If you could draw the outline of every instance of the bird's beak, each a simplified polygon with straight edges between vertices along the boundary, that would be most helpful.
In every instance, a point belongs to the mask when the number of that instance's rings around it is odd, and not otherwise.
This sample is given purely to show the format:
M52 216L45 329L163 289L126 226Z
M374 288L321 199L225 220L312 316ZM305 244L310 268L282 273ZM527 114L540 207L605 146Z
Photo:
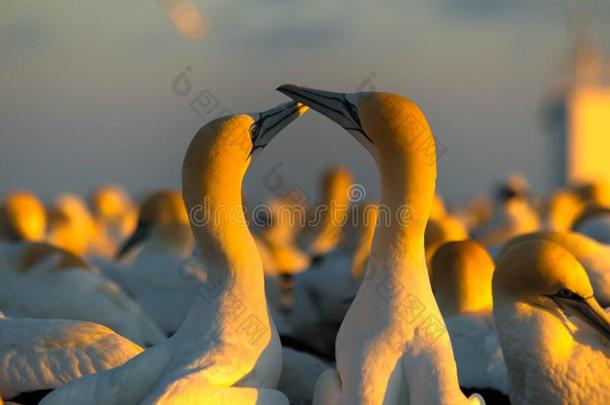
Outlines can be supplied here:
M286 84L277 88L278 91L293 99L306 105L335 122L348 131L356 131L364 135L368 138L361 126L360 119L357 107L349 100L352 95L307 88L290 84Z
M610 340L610 318L600 306L594 297L575 299L555 297L555 301L571 315L575 316L593 328L601 334L607 339Z
M252 149L250 155L252 155L256 150L264 148L280 131L297 118L305 113L309 109L306 105L296 102L288 102L261 113L251 114L255 121L250 130L252 139Z
M128 252L141 243L141 242L149 237L151 232L151 227L149 224L142 222L138 222L137 226L135 230L126 241L124 241L117 253L116 257L118 261L125 256Z

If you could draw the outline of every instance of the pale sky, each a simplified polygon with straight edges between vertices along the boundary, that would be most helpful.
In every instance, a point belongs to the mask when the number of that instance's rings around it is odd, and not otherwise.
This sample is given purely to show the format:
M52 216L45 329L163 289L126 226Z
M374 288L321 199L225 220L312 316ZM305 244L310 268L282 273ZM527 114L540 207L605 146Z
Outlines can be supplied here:
M188 143L200 126L223 111L242 112L262 111L287 99L273 89L286 82L338 91L355 91L364 81L380 90L398 93L417 102L427 115L433 131L447 148L439 164L438 190L453 202L490 188L491 184L513 170L523 171L538 192L548 190L550 154L540 115L541 103L561 73L574 40L568 36L567 1L553 0L385 0L379 1L349 0L193 0L206 19L206 34L196 40L180 37L160 2L149 0L92 2L4 0L0 4L0 197L17 188L32 190L48 201L61 192L72 191L86 194L102 183L119 183L136 195L159 188L180 187L180 166ZM247 199L258 203L276 193L265 187L265 175L275 166L287 189L296 184L315 198L319 173L332 164L349 166L358 182L366 186L372 198L377 197L378 181L372 159L344 130L312 111L283 131L255 161L244 184ZM610 1L592 0L591 36L610 53ZM206 117L200 117L189 104L202 91L208 91L219 103ZM181 97L172 92L172 80L188 66L192 92Z

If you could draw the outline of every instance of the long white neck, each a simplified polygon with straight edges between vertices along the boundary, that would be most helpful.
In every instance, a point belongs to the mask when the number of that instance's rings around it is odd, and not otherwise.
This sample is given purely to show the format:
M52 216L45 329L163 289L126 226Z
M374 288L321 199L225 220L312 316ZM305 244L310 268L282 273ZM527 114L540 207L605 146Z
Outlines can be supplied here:
M545 376L551 378L552 366L557 361L562 363L562 358L569 352L574 340L566 324L561 318L542 309L523 303L508 302L496 296L493 310L495 323L497 329L509 375L511 390L517 395L524 390L520 389L527 384L526 377L535 373L541 378Z
M377 160L381 181L381 197L376 228L371 250L371 256L367 270L367 277L384 277L391 276L406 280L416 290L424 289L431 292L425 263L424 234L435 186L436 164L423 150L418 150L416 146L404 141L396 145L388 145L384 151L384 145L379 145L381 158Z
M381 198L376 229L364 283L370 286L381 286L391 284L397 295L384 297L387 302L391 329L402 335L404 328L413 329L413 334L407 344L410 361L403 364L404 373L411 388L409 396L415 399L422 378L426 378L425 385L433 387L425 396L424 402L444 404L462 402L465 398L459 388L456 366L450 342L443 319L433 295L426 266L424 243L424 236L434 194L436 175L435 141L422 113L415 112L414 118L419 120L421 131L416 132L403 129L403 120L391 118L399 113L386 115L385 122L378 121L376 128L383 128L384 134L379 133L373 138L377 140L375 155L381 178ZM413 302L420 307L418 316L413 312Z
M245 162L232 162L228 156L213 155L203 148L207 146L195 138L188 150L183 167L183 196L190 218L193 235L208 275L207 284L199 288L199 296L185 321L185 325L201 323L202 316L221 323L243 322L248 317L268 327L270 322L264 293L264 279L261 262L254 240L247 226L243 211L241 187L246 168Z

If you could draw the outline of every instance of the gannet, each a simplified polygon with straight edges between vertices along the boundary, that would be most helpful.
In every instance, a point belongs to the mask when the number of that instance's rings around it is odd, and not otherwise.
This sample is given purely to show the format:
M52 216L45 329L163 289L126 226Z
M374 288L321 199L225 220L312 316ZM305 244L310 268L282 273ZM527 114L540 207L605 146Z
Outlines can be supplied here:
M345 243L306 271L295 276L294 281L294 301L288 320L293 332L293 338L306 348L315 350L315 353L332 357L334 353L334 343L340 324L357 292L365 273L377 218L378 208L376 204L361 203L353 207L353 212L345 228Z
M142 312L141 308L114 283L101 276L98 271L78 256L48 244L39 242L26 242L0 245L0 308L9 316L39 319L66 319L90 321L104 325L135 342L142 345L152 345L166 339L160 329Z
M605 212L600 212L596 215L591 216L578 222L574 229L575 230L600 242L606 244L610 244L610 210L606 208Z
M506 368L493 322L492 281L494 262L484 247L474 241L467 240L445 243L437 250L432 259L430 269L431 286L437 302L445 320L452 344L457 365L460 384L463 388L473 389L498 391L504 394L508 393Z
M193 256L193 240L187 212L181 194L174 190L161 190L153 193L144 200L140 208L137 228L118 251L120 256L127 254L130 250L139 244L143 245L127 268L114 272L112 277L127 291L132 295L147 315L153 319L167 335L174 333L182 323L192 305L201 281L205 280L205 272L198 265L198 261Z
M351 173L347 169L340 167L332 167L325 172L322 181L322 203L315 206L308 212L306 225L297 237L297 240L304 251L311 255L314 261L336 248L342 241L342 234L341 230L346 221L351 201L349 193L353 180Z
M262 262L265 279L265 289L270 311L281 336L293 335L287 320L287 315L292 306L293 296L293 288L292 277L308 268L310 264L310 257L298 248L294 239L296 230L300 229L295 213L299 212L296 205L285 199L273 199L267 202L268 212L267 225L254 237ZM300 212L304 215L304 209Z
M120 243L132 232L136 225L137 215L137 211L135 206L126 192L118 186L114 185L105 185L98 188L92 193L91 200L94 214L103 237L99 244L99 254L105 254L105 257L113 257Z
M317 380L322 373L333 367L316 357L306 353L289 348L283 346L282 351L282 361L283 359L282 373L277 388L285 394L293 404L311 404L313 397Z
M76 194L61 194L54 202L52 206L49 210L49 227L47 241L54 245L62 248L82 257L86 256L95 248L97 236L97 227L87 206L83 200Z
M257 236L265 244L270 255L274 263L274 270L280 274L287 275L293 275L303 271L309 267L310 261L308 256L297 248L294 239L294 231L298 225L294 223L294 208L285 201L278 199L268 201L267 205L270 215L268 227L263 228Z
M457 218L451 215L445 215L443 216L429 219L426 228L424 241L426 252L426 261L429 267L431 259L438 248L445 243L452 241L456 241L465 240L469 238L468 232L464 224Z
M482 403L480 397L466 398L460 390L450 341L431 289L425 261L424 234L434 192L436 173L435 142L424 115L414 103L394 94L375 92L348 94L309 89L293 85L283 85L277 89L286 95L315 109L348 130L373 156L380 171L381 185L380 207L387 207L394 216L388 225L379 221L375 233L365 277L341 325L336 341L337 370L326 371L317 382L314 404L435 404Z
M584 205L583 201L576 193L566 188L557 190L552 193L545 205L545 214L544 229L549 231L564 232L571 230L574 223L582 212Z
M43 404L89 403L93 402L113 404L190 403L225 404L288 404L286 397L274 389L279 379L282 365L279 337L267 310L262 269L255 243L247 226L243 211L241 190L243 178L254 154L266 146L279 131L305 111L306 107L293 103L287 103L262 113L223 116L208 123L195 135L187 150L182 169L182 193L191 224L191 229L208 277L186 318L176 333L165 342L147 350L121 367L72 381L45 397Z
M454 215L465 225L469 233L476 233L478 228L490 220L493 213L493 203L491 197L485 193L481 193L470 198L466 206L458 210L454 211Z
M535 232L517 237L510 240L505 244L504 250L515 244L525 241L541 239L556 243L571 253L581 264L584 268L595 293L596 298L602 306L606 307L610 306L610 246L598 242L584 235L574 232Z
M604 207L610 207L610 182L602 178L597 178L589 181L573 184L571 188L579 195L584 202Z
M11 193L0 205L0 240L4 239L10 241L40 241L44 239L46 235L46 212L44 206L36 196L32 193L24 191Z
M10 399L24 393L53 389L82 376L122 365L128 360L142 352L141 347L101 325L89 322L64 320L12 319L0 314L0 396Z
M542 240L535 240L513 244L498 259L493 279L494 318L508 370L511 404L604 404L610 402L610 352L606 344L610 336L610 319L597 302L584 269L570 253L557 244Z
M491 219L480 227L475 234L475 239L483 243L494 250L510 238L524 233L537 231L540 227L540 221L537 213L531 205L528 198L529 190L529 186L526 179L520 175L510 175L498 189L498 196L500 200L500 206L495 211Z

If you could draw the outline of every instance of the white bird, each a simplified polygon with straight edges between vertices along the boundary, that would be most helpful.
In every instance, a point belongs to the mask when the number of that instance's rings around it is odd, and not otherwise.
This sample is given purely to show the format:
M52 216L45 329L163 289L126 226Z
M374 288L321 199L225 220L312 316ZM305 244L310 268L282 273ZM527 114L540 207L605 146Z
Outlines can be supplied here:
M459 241L468 239L468 232L464 224L457 217L450 215L444 215L443 217L429 218L426 228L424 242L426 253L426 261L428 266L430 265L430 261L438 248L446 242L455 241Z
M579 232L602 243L610 244L610 212L606 212L604 213L600 213L587 219L580 221L574 229Z
M32 193L25 191L20 191L10 194L0 205L0 241L4 240L11 241L41 241L45 238L47 221L46 211L41 201Z
M342 321L357 292L364 275L376 224L378 207L373 204L354 205L354 213L349 220L345 237L346 241L341 247L326 255L310 269L305 272L296 275L293 281L294 287L294 300L288 320L293 332L292 338L308 349L313 349L315 353L333 357L335 338Z
M110 328L125 337L141 345L155 345L166 338L154 322L143 313L140 307L121 290L119 286L101 276L98 272L82 259L64 250L45 243L31 243L7 244L0 246L0 307L8 316L38 319L67 319L89 321L101 324Z
M567 188L563 188L555 191L549 196L544 206L544 229L549 231L564 232L570 231L578 217L582 212L585 205L583 201L577 193Z
M450 337L457 365L460 385L470 390L498 395L508 393L507 374L498 338L493 323L492 282L494 263L484 247L472 240L445 243L438 249L431 260L430 273L432 289L445 320ZM497 391L493 394L490 390Z
M162 190L152 194L146 198L140 207L138 225L136 229L119 250L119 256L123 256L141 243L142 246L127 269L120 269L111 273L111 278L116 280L122 287L134 297L145 313L155 321L165 333L171 335L179 328L197 295L197 290L205 279L205 273L198 265L198 261L193 256L193 240L188 217L181 195L173 190Z
M305 226L297 236L297 240L303 250L312 256L314 262L340 245L343 240L342 227L345 223L351 202L350 198L355 197L359 199L360 195L350 196L349 194L353 181L351 174L347 169L340 167L332 167L324 175L322 181L322 203L311 208L307 215Z
M509 239L524 233L536 231L540 229L540 220L536 211L535 211L527 197L530 189L526 178L518 174L513 174L507 178L505 182L499 187L499 196L501 200L501 204L495 211L489 221L478 228L475 233L475 238L488 246L494 248L501 245Z
M7 318L0 313L0 396L10 399L24 393L53 389L82 376L122 365L128 360L143 351L141 347L101 325L89 322L62 320L16 319Z
M182 325L172 337L117 368L73 381L52 392L43 400L42 404L90 403L119 404L183 403L232 404L288 404L286 397L274 389L280 378L282 363L279 337L268 312L264 291L264 277L256 246L243 215L241 185L254 152L264 147L283 128L307 109L291 102L259 114L239 114L221 117L205 125L193 138L184 158L182 173L183 198L189 213L193 235L208 274L207 282L201 285L198 296Z
M336 341L337 370L324 372L317 384L314 404L438 404L481 403L480 396L466 398L459 388L457 372L450 341L431 289L425 260L424 235L434 193L436 173L436 161L434 140L424 115L415 104L397 95L377 92L346 94L309 89L291 85L283 85L277 89L286 95L315 109L348 130L374 157L380 172L381 184L380 207L387 207L392 214L392 222L379 221L375 233L365 277L339 331Z
M537 232L526 234L512 239L505 244L504 250L515 244L530 240L546 240L558 244L571 253L583 266L592 285L596 298L603 307L610 307L610 246L606 245L579 233L573 232Z
M93 211L97 222L98 232L95 247L96 254L106 258L110 258L114 256L119 245L135 228L137 217L137 210L127 193L120 187L116 185L105 185L96 189L92 194L91 199Z
M283 359L282 373L277 388L287 396L291 404L311 404L313 397L317 380L322 373L333 367L316 357L290 348L282 347L282 361Z
M297 248L294 239L294 233L298 226L295 212L297 208L287 202L280 199L277 199L268 201L267 206L269 210L269 226L262 229L258 236L259 241L264 243L273 262L273 268L278 274L287 275L291 275L299 273L305 270L309 267L310 261L307 255L306 255Z
M610 350L607 345L610 334L610 319L595 299L591 285L583 268L569 252L557 244L542 240L532 240L511 245L498 260L493 279L494 318L504 354L509 376L510 399L512 404L605 404L610 402Z

